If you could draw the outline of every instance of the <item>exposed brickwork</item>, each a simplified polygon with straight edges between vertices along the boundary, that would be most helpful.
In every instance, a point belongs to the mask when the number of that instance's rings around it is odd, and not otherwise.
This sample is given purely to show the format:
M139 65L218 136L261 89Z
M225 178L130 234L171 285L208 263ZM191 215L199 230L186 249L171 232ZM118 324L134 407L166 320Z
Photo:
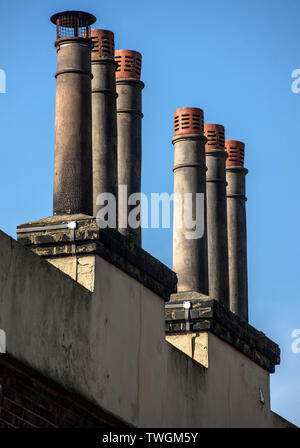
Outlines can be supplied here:
M0 428L85 428L116 427L125 426L123 423L106 413L102 410L73 393L68 392L53 382L6 355L0 355Z

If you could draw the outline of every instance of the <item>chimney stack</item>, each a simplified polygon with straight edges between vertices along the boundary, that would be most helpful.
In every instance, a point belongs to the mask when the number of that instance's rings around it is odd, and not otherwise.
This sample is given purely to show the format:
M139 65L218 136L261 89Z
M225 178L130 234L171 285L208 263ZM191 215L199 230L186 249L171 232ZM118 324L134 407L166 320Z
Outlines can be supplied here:
M206 160L207 170L206 177L207 199L207 229L208 251L208 267L209 289L209 296L220 301L227 307L229 307L229 284L228 261L227 213L226 200L226 164L227 154L225 150L225 130L222 125L214 124L204 124L204 133L207 139L206 148Z
M244 167L244 153L245 147L244 143L234 140L226 140L225 145L228 156L226 163L227 197L228 244L229 258L229 279L230 301L230 310L242 318L248 321L248 293L247 270L247 246L246 223L246 214L245 177L248 172Z
M112 193L117 201L117 127L116 104L116 84L115 75L117 64L114 59L114 35L111 31L100 29L92 29L91 36L94 45L92 52L92 73L93 77L92 82L92 142L93 164L93 211L95 217L101 206L97 202L98 195L102 193Z
M97 20L93 15L78 11L68 11L54 14L50 19L57 27L57 38L55 45L57 49L56 96L55 135L54 182L53 213L55 215L83 213L81 214L92 215L92 153L91 130L91 51L92 43L90 39L90 25Z
M208 271L207 248L206 219L206 178L205 147L206 139L203 133L203 125L204 119L202 110L197 108L186 107L175 110L174 115L174 122L175 134L172 140L174 147L174 197L173 244L173 269L176 273L178 277L178 292L194 291L204 294L208 294ZM184 208L182 201L178 201L176 197L178 193L183 200L185 193L189 193L192 197L193 217L195 220L196 206L196 193L204 193L204 216L199 217L204 220L204 235L200 238L190 239L186 238L186 234L192 230L185 227Z
M127 186L127 195L119 197L119 232L129 238L136 244L141 246L141 227L134 229L128 225L124 229L120 218L126 213L127 217L132 209L137 205L129 205L127 212L128 197L132 194L141 192L141 173L142 139L141 131L142 119L142 90L145 84L140 80L142 57L140 53L132 50L117 50L115 53L115 59L118 64L116 72L117 104L118 161L118 186L123 185Z

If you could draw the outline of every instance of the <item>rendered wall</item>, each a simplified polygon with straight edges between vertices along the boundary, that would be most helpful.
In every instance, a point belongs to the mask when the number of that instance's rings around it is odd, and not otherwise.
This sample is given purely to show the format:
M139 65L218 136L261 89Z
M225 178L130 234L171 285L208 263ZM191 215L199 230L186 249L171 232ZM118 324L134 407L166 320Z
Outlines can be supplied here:
M268 374L238 351L209 334L208 339L208 368L204 367L170 344L165 341L164 312L164 300L131 277L99 257L95 257L95 284L93 294L49 263L1 232L0 237L0 328L6 331L7 339L7 350L9 354L69 389L74 391L130 424L143 427L170 427L289 426L288 422L270 412L267 400L264 406L259 401L258 388L262 386L268 395Z

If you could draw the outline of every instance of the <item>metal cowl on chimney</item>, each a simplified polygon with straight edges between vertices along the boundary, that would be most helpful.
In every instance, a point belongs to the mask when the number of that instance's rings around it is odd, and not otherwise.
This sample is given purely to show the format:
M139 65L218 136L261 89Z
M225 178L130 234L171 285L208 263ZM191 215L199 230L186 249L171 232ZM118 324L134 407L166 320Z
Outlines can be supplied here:
M228 158L226 162L227 198L228 241L229 260L229 279L230 301L230 310L238 315L243 319L248 320L248 291L247 268L247 244L246 221L246 213L245 178L248 172L244 167L244 155L245 147L244 143L236 140L226 140L225 147L228 154Z
M51 20L56 26L57 36L55 43L57 50L56 95L55 131L54 183L53 215L74 214L80 213L92 216L92 153L91 130L91 54L92 42L90 38L90 25L96 21L95 17L88 13L77 11L66 11L52 15Z
M119 194L119 232L126 236L139 246L141 245L141 227L136 228L132 228L128 225L123 224L124 218L128 217L130 211L137 206L134 204L129 204L127 210L128 198L133 194L139 197L141 190L141 170L142 148L142 90L145 84L140 80L141 72L142 56L139 52L131 50L116 50L115 55L115 61L119 64L116 71L117 101L117 118L118 140L118 185L127 187L125 194Z
M203 133L203 127L204 119L203 112L200 108L185 107L175 110L174 115L174 137L172 140L174 147L174 196L178 195L182 199L179 201L174 199L173 240L173 270L177 273L178 279L178 292L194 291L204 294L208 294L208 271L207 248L206 219L206 180L205 147L206 139ZM185 225L183 200L186 193L192 196L193 212L193 216L195 216L196 193L204 193L204 235L200 238L190 239L186 238L186 234L190 231Z
M206 160L207 170L206 177L207 199L207 224L208 248L209 296L219 301L229 308L229 289L228 266L228 248L227 225L226 188L226 173L225 166L227 155L225 148L225 130L223 126L218 124L204 124L204 133L207 139L206 148Z

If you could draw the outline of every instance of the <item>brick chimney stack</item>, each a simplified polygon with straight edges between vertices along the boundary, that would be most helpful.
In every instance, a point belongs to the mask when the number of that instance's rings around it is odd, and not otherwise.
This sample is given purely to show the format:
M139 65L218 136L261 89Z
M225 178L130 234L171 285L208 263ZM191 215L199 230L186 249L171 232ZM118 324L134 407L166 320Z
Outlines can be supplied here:
M100 29L92 29L91 36L94 45L92 51L92 72L93 76L92 83L92 141L93 163L93 207L94 217L102 206L96 203L98 195L102 193L112 193L117 200L117 136L116 95L116 82L115 75L117 64L114 59L114 35L111 31Z
M244 155L245 147L244 143L234 140L226 140L225 147L228 154L228 158L226 162L227 196L228 243L229 257L229 279L230 301L230 310L242 318L248 321L248 292L247 269L247 246L246 223L246 214L245 177L249 171L244 168Z
M115 59L118 64L116 72L117 100L117 121L118 143L118 185L127 185L127 197L124 199L119 198L119 217L124 214L125 206L127 209L128 197L132 194L141 192L141 169L142 147L142 136L141 132L142 122L142 90L145 84L140 80L142 57L140 53L132 50L117 50L115 53ZM134 229L129 226L124 229L119 219L119 232L131 239L137 245L141 246L141 227ZM128 205L128 214L137 205Z
M222 125L214 124L204 124L204 133L207 139L206 148L206 160L207 170L206 177L207 199L207 228L208 250L208 266L209 288L209 296L221 302L229 308L229 284L228 261L227 215L226 196L226 165L227 153L225 150L225 130Z
M204 223L204 234L202 238L190 239L186 239L186 233L191 231L185 227L184 212L184 206L176 200L176 194L179 193L182 199L185 193L192 193L193 215L195 219L195 213L196 193L203 193L206 197L206 178L205 147L206 139L203 133L203 111L199 108L185 107L175 110L174 115L174 122L175 134L172 140L174 147L174 190L175 198L174 202L173 237L173 269L176 273L178 277L178 292L194 291L204 294L208 294L208 271L207 248L206 219L206 199L204 209Z
M90 25L96 21L95 17L88 13L76 11L68 11L54 14L50 19L57 27L57 38L55 45L57 49L56 96L55 135L54 180L53 213L55 215L83 213L81 214L92 215L92 153L91 130L91 51L92 43L90 39Z

